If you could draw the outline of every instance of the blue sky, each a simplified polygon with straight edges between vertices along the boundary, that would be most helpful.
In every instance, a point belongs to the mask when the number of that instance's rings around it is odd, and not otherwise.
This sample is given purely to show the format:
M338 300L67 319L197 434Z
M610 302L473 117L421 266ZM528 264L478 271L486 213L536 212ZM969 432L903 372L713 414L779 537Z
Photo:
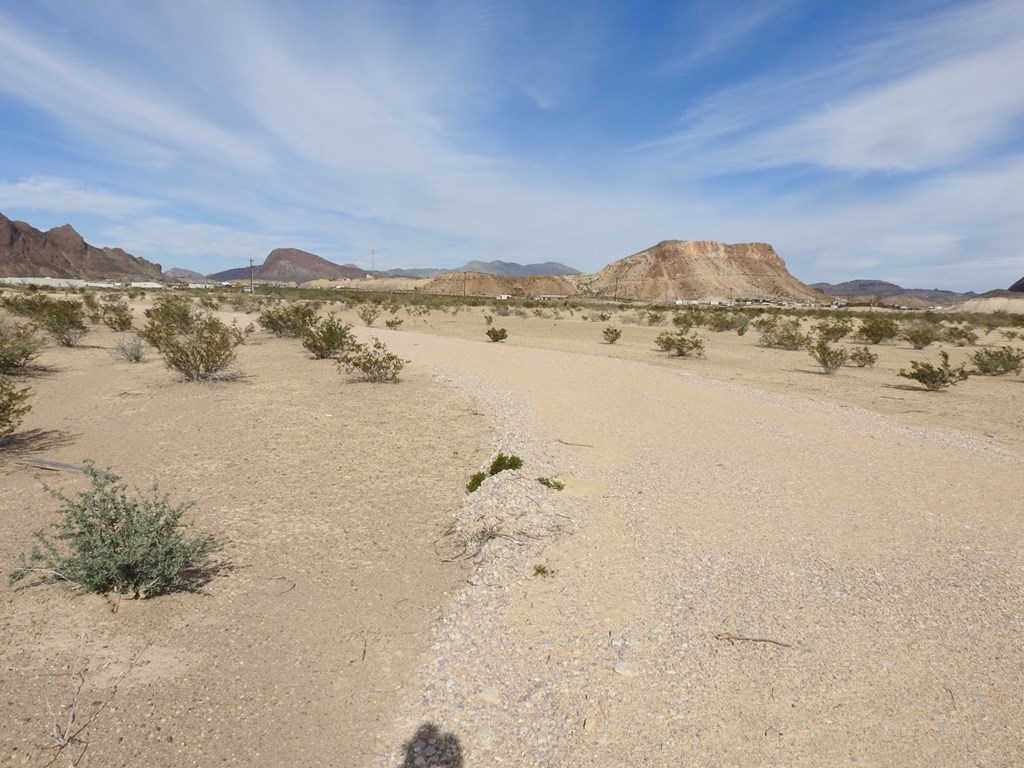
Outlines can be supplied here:
M163 265L212 272L260 261L275 247L300 247L337 262L384 267L459 266L469 260L560 261L587 272L668 238L770 242L803 282L875 278L915 287L985 291L1008 286L1024 273L1024 1L864 0L683 0L672 2L558 0L355 2L191 0L0 0L0 212L43 229L70 222L94 245L115 245Z

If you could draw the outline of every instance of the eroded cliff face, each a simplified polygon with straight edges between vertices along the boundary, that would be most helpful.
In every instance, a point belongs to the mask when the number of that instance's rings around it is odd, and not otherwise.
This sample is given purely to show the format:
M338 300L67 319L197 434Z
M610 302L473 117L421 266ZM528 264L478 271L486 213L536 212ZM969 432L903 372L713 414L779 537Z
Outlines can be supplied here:
M793 277L771 245L764 243L728 244L716 241L673 241L663 242L613 263L594 275L581 278L578 283L581 289L612 298L670 302L675 300L716 299L784 299L822 301L823 296Z

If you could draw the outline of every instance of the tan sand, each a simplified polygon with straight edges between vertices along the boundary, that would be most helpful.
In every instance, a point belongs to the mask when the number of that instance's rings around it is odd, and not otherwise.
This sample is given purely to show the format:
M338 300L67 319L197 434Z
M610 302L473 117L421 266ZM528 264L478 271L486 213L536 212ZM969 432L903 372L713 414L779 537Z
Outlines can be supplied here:
M882 346L878 367L824 377L806 354L756 348L755 335L707 334L707 360L669 360L651 349L657 329L626 325L619 345L601 344L601 324L570 317L493 318L510 332L507 343L489 344L481 312L433 313L393 331L370 329L412 362L398 386L347 385L331 364L307 359L298 343L259 335L240 351L244 381L211 385L180 384L156 361L132 367L109 358L115 335L100 331L86 338L92 348L46 351L23 452L70 463L89 457L143 486L154 478L174 497L196 499L195 522L229 541L224 552L233 569L194 594L119 604L116 614L102 598L73 596L58 586L3 592L3 721L0 754L14 765L44 764L51 756L45 700L66 702L69 671L84 669L79 721L99 712L84 733L85 765L438 765L456 743L465 765L1012 765L1022 762L1022 585L1019 487L1024 445L1024 379L977 377L944 393L922 393L894 373L911 359L936 359L938 351ZM12 562L54 510L33 469L2 465L3 562ZM452 537L438 537L453 520L464 533L485 519L505 521L473 559L442 563ZM499 448L520 453L525 469L493 479L467 502L462 485ZM539 473L566 480L562 494L537 485ZM46 473L45 481L80 488L80 477ZM429 723L449 738L431 755ZM536 563L554 574L533 576ZM951 349L955 363L970 351Z

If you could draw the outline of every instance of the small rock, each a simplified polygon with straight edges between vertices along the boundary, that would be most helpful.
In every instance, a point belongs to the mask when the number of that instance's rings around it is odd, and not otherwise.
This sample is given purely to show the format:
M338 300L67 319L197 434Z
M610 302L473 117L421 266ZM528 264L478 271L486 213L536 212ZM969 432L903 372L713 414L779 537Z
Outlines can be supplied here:
M632 663L627 661L617 662L613 668L614 672L624 677L634 677L637 673L636 666Z
M487 688L480 692L479 698L486 703L493 704L498 704L502 701L496 688Z

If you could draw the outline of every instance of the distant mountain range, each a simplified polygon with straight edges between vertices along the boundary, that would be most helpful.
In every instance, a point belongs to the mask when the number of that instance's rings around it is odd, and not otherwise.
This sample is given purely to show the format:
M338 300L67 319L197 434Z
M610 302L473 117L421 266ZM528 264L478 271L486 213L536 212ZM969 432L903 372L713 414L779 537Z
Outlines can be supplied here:
M974 292L961 293L952 291L936 289L907 289L895 284L878 280L859 279L836 284L816 283L809 286L814 289L831 296L869 300L873 299L882 300L900 297L906 299L915 299L928 304L953 304L968 300L977 296Z

